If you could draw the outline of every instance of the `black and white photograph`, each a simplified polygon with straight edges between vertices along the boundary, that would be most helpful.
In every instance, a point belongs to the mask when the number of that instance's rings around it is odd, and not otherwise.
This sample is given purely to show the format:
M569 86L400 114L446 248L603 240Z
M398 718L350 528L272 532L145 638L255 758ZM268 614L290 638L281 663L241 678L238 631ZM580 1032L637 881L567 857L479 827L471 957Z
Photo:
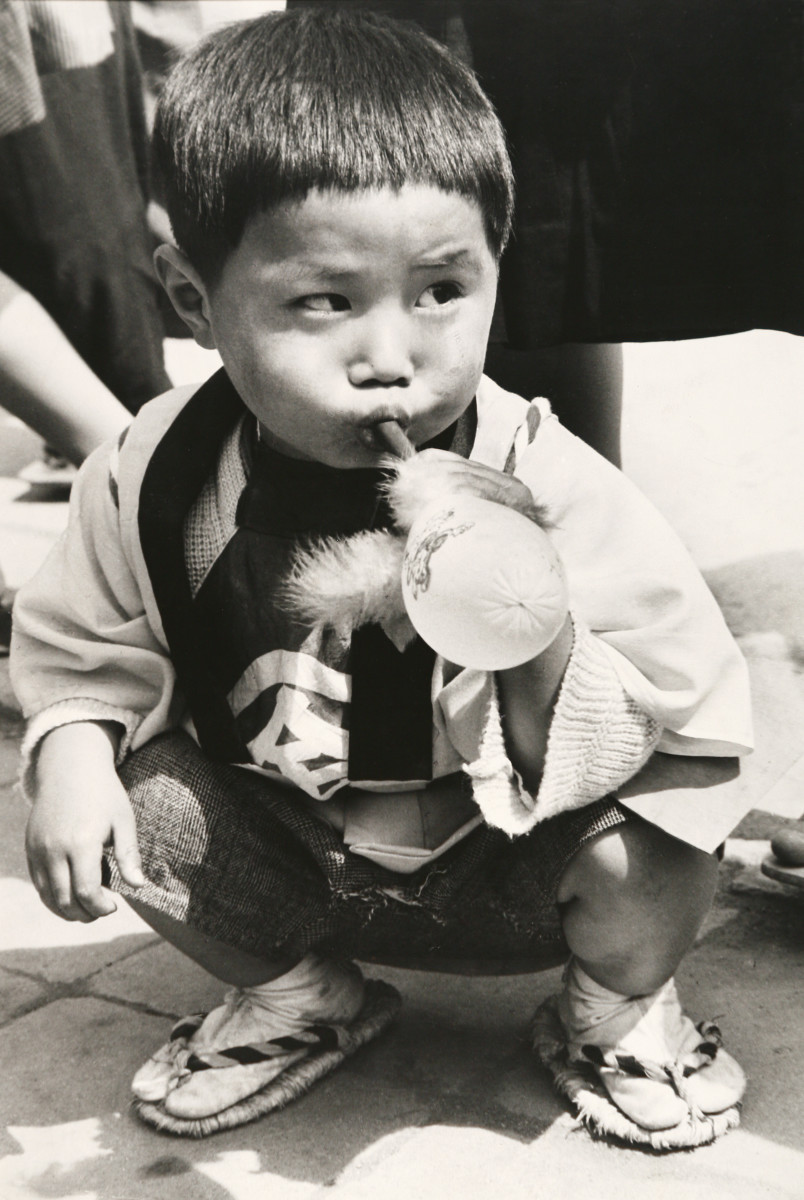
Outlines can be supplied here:
M804 6L801 0L0 0L0 1200L799 1200L804 1196Z

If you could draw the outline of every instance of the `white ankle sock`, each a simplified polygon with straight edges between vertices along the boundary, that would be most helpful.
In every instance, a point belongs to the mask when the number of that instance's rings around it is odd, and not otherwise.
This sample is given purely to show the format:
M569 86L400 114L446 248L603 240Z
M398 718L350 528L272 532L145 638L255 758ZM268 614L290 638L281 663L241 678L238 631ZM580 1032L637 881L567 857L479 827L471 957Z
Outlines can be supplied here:
M203 1055L244 1045L255 1045L294 1034L312 1024L348 1024L358 1015L363 1003L364 985L361 973L354 964L330 962L310 953L289 972L263 985L228 991L224 1003L210 1012L187 1043L170 1043L159 1050L134 1077L133 1092L141 1100L165 1104L166 1110L179 1117L198 1117L215 1113L264 1086L305 1053L300 1049L265 1062L202 1072L187 1078L185 1064L191 1054Z
M264 984L229 991L226 1003L210 1012L191 1040L192 1049L198 1052L266 1040L295 1033L313 1023L343 1024L352 1020L360 1009L363 999L363 979L355 964L328 961L311 952L287 973Z
M648 1061L673 1060L696 1040L696 1030L689 1018L682 1014L673 977L652 993L631 997L614 991L595 982L573 958L565 974L565 989L559 1001L559 1012L566 1031L571 1055L585 1044L594 1044L604 1049L615 1048Z
M559 1011L570 1043L595 1042L594 1028L632 1010L632 997L611 990L593 980L573 957L568 964L564 974L564 989L559 1002Z

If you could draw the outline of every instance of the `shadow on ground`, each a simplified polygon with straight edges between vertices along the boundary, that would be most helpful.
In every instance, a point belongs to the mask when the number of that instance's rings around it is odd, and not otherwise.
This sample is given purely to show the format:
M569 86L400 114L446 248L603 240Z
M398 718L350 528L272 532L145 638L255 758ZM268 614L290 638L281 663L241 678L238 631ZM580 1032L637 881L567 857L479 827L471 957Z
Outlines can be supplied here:
M741 1129L713 1147L666 1159L594 1143L574 1126L529 1053L526 1021L538 1002L558 986L558 973L481 979L369 968L399 987L406 1001L396 1026L290 1108L254 1124L198 1143L161 1136L141 1125L129 1109L129 1078L166 1035L173 1017L220 1002L219 987L138 925L121 923L118 937L99 927L65 930L62 944L53 946L52 926L39 918L21 847L26 806L10 789L21 725L12 709L0 713L0 781L7 795L0 859L5 912L19 915L19 942L4 937L0 980L18 1000L6 1006L2 1032L0 1195L109 1200L161 1200L168 1185L173 1200L299 1200L325 1187L350 1199L408 1196L531 1197L535 1186L552 1199L595 1193L597 1200L630 1200L631 1196L795 1200L804 1174L804 1078L801 1071L801 981L804 976L804 902L794 895L740 885L740 866L726 861L716 902L701 939L679 971L679 986L691 1016L719 1019L728 1046L750 1075ZM772 765L802 752L800 667L804 656L804 555L790 552L764 555L710 571L707 579L758 675L769 772L760 779L773 787ZM754 814L741 828L741 837L767 836L767 816L760 836Z
M169 1178L173 1195L201 1200L258 1195L235 1185L238 1175L292 1197L351 1177L357 1163L371 1169L377 1146L399 1147L429 1126L495 1136L538 1154L539 1139L565 1125L564 1107L529 1054L526 1033L527 1015L557 985L558 973L490 979L470 979L371 967L399 987L407 999L397 1026L290 1108L249 1126L196 1143L146 1130L128 1109L128 1081L135 1068L165 1034L169 1021L116 992L115 977L106 969L63 986L60 994L16 1020L5 1036L4 1150L12 1159L46 1150L48 1169L28 1179L29 1194L53 1197L94 1195L115 1200L156 1197ZM800 1151L804 1090L798 1053L799 985L804 965L804 908L789 897L733 891L728 863L707 929L679 975L679 986L694 1017L719 1017L728 1045L747 1069L751 1083L744 1110L742 1134ZM173 955L146 935L115 948L118 983L138 969L151 972L155 953ZM76 950L49 950L49 976L70 976ZM628 1169L651 1174L656 1156L623 1150L624 1160L644 1160ZM23 959L16 951L12 970L36 973L41 951ZM216 1002L209 988L187 998L190 1005ZM130 1193L120 1191L121 1178L129 1179Z

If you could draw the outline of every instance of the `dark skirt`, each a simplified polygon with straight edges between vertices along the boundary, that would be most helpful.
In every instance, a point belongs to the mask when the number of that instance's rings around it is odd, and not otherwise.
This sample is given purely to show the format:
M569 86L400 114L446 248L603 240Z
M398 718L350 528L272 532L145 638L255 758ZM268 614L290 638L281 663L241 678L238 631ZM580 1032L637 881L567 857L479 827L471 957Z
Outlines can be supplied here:
M288 0L288 7L362 7L416 22L472 65L501 118L510 146L518 191L514 233L501 263L501 309L494 336L519 353L566 342L646 341L701 337L763 327L804 334L804 104L804 64L801 53L804 13L800 0L708 0L700 4L665 0L410 0Z
M568 955L556 902L557 886L566 866L585 841L628 820L628 813L610 798L546 821L526 836L514 839L483 825L434 862L411 875L396 874L348 851L338 833L294 799L294 791L243 769L210 761L186 734L172 733L158 737L127 759L120 772L134 807L147 886L135 893L123 884L111 855L105 866L111 888L240 950L268 958L301 955L314 948L325 954L435 969L464 969L498 973L537 970L555 965Z

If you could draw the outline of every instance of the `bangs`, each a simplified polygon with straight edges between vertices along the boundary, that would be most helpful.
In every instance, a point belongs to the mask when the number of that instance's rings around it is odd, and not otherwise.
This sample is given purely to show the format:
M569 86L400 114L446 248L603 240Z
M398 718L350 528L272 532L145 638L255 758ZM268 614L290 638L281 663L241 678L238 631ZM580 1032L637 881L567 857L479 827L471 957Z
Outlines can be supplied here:
M499 256L509 233L514 187L503 131L493 109L470 71L416 28L368 14L317 10L274 14L227 28L202 42L171 72L159 101L154 136L157 159L165 179L168 210L177 242L202 271L237 246L250 216L317 189L351 191L419 183L459 193L480 205L491 249Z

